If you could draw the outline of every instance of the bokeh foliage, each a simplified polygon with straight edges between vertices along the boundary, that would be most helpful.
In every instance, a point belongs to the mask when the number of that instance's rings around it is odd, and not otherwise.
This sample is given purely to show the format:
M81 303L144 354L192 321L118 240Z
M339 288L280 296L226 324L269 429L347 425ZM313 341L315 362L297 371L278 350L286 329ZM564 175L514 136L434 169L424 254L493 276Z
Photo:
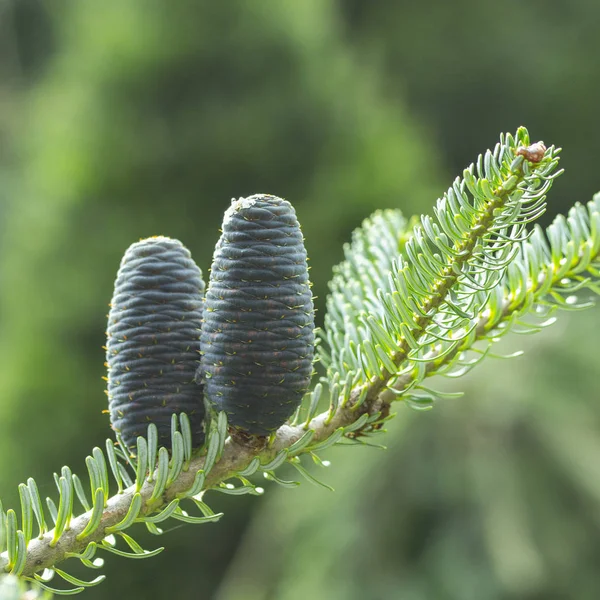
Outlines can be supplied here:
M533 0L524 4L518 0L507 0L499 5L475 0L433 0L426 4L402 0L382 2L363 2L359 0L342 0L339 5L345 16L345 34L364 63L374 65L385 75L387 96L392 99L400 98L408 102L411 112L421 117L437 140L452 174L457 173L483 149L493 144L499 131L510 131L520 124L526 125L536 137L569 149L561 164L577 184L577 194L585 201L598 191L597 165L599 124L595 99L600 91L600 44L596 24L600 14L600 6L593 0L559 1ZM573 202L572 186L566 178L553 191L550 214L567 211Z
M500 6L475 0L365 3L327 0L243 2L113 0L99 7L87 2L5 4L0 20L16 37L18 71L9 38L2 37L1 202L0 281L0 496L10 504L10 492L29 475L52 487L50 473L66 463L73 466L109 434L102 393L105 315L121 253L135 239L159 233L181 238L206 272L223 212L231 198L258 192L276 193L294 202L305 233L318 309L324 310L325 284L351 229L376 208L401 207L406 214L429 209L455 173L496 140L498 132L526 123L533 135L562 146L565 173L554 189L549 203L564 212L574 200L586 201L598 189L596 101L599 43L593 24L600 5L584 0L567 4L509 1ZM514 362L493 362L472 376L466 399L444 403L425 415L403 410L390 429L388 453L343 448L333 453L330 479L337 494L306 486L296 491L268 489L267 498L220 501L227 518L201 531L187 526L169 534L164 555L146 563L108 561L108 580L87 596L191 597L254 598L346 597L375 598L523 599L597 598L600 590L597 506L599 407L594 371L599 314L572 315L533 343L517 338L517 347L529 345L527 356ZM13 451L25 436L27 452Z
M122 252L134 240L158 233L182 239L206 273L223 213L231 198L265 190L291 199L296 206L313 263L324 266L313 270L316 293L323 303L330 259L341 256L341 243L365 213L403 198L414 208L435 193L435 156L400 105L391 106L378 97L376 83L351 61L339 36L333 3L314 1L296 4L231 2L216 9L213 3L108 2L100 13L90 4L75 3L53 15L58 51L46 65L44 75L28 94L16 152L22 156L21 189L7 207L9 221L3 241L1 306L3 316L0 379L3 418L0 424L1 490L9 490L28 475L51 486L49 474L98 446L109 433L102 388L104 330L112 286ZM162 598L176 586L183 598L201 586L207 594L216 586L250 514L251 502L223 502L230 515L225 527L202 532L183 530L170 534L170 554L164 561L165 577L156 578L156 564L115 565L106 585L87 594L132 594ZM23 431L28 431L27 453L9 458Z

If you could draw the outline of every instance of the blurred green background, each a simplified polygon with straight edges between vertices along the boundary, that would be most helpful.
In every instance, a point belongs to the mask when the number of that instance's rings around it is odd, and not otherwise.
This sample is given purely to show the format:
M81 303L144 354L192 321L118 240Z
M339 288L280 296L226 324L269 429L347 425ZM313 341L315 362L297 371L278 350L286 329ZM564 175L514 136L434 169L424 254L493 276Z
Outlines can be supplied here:
M459 172L505 132L526 124L533 138L562 146L565 175L554 184L545 221L599 190L600 126L596 112L600 90L600 4L594 0L415 1L305 0L175 0L63 1L0 0L0 498L14 507L18 483L33 475L46 495L53 493L52 473L66 463L82 474L84 457L109 434L102 383L105 316L121 254L132 241L159 233L182 239L206 274L222 216L231 198L265 191L293 201L305 233L321 323L329 275L353 229L376 208L399 207L408 215L427 211ZM292 492L268 486L265 498L207 498L227 516L217 525L176 527L160 539L139 534L146 547L167 546L162 556L146 561L106 560L107 582L86 593L88 598L217 598L221 600L355 599L450 600L589 600L600 598L600 397L597 379L599 310L562 316L559 324L535 337L514 337L505 349L526 348L526 356L509 362L491 360L459 383L465 398L441 403L430 413L414 413L401 406L385 440L390 449L341 448L330 451L332 467L320 475L337 489L334 494L307 484Z

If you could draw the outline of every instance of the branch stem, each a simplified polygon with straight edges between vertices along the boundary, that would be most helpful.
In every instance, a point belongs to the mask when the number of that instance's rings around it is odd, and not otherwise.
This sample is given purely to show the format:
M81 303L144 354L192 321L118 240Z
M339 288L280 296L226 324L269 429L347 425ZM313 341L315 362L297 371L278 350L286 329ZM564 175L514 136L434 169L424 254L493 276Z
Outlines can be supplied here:
M122 521L130 507L136 488L132 486L109 498L100 520L100 525L89 535L78 539L88 524L93 514L89 511L73 519L56 544L52 545L54 530L48 532L43 537L31 540L27 548L27 560L21 575L29 577L46 568L51 568L66 559L70 553L82 553L90 542L101 542L108 534L107 530ZM284 425L277 431L272 444L258 451L255 444L242 442L238 439L228 438L220 458L207 475L204 490L209 489L247 467L257 455L264 465L272 460L279 451L289 447L306 433L305 427ZM205 456L199 456L191 460L189 469L181 474L164 493L158 502L151 499L155 483L146 481L140 491L142 506L139 516L144 516L169 504L172 500L192 487L197 472L204 468ZM378 401L362 405L359 410L352 411L350 406L341 407L331 420L327 411L318 415L310 422L309 428L315 431L311 444L327 439L337 428L350 425L366 412L373 414L380 410ZM0 554L0 569L5 568L8 563L7 552Z

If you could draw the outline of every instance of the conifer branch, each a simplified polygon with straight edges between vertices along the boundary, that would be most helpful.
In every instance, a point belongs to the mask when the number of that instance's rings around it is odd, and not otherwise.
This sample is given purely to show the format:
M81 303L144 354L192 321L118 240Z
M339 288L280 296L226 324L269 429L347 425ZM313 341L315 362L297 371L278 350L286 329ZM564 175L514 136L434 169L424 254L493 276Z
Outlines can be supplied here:
M545 233L537 226L528 234L525 226L544 211L545 195L557 172L557 149L529 143L527 132L521 128L515 138L506 135L494 151L479 159L436 205L437 223L424 216L411 233L399 211L378 212L355 232L352 245L346 247L346 261L336 269L320 354L328 372L289 421L268 438L229 429L224 411L207 421L204 448L193 452L193 429L186 415L172 415L169 442L164 444L155 424L151 424L146 437L138 437L134 457L125 450L128 444L107 441L105 452L96 447L85 461L90 481L89 498L79 477L66 466L55 476L59 501L48 500L44 509L36 483L32 479L20 486L21 516L0 506L0 568L58 593L75 593L102 581L103 576L84 582L56 566L73 557L89 568L100 568L99 550L135 558L154 557L162 548L146 552L125 532L136 523L144 523L151 533L160 534L159 524L170 517L187 523L211 523L221 518L206 505L205 492L261 494L263 490L249 479L257 473L288 488L297 483L280 480L274 471L286 462L309 480L316 481L300 462L304 454L323 464L317 454L333 445L380 434L395 398L415 408L429 408L437 395L423 386L424 379L435 374L460 376L478 364L498 338L518 326L534 333L550 323L557 308L584 308L590 304L577 298L585 290L600 294L600 193L586 206L576 205L566 217L558 217ZM330 409L318 414L324 383L329 387ZM52 574L74 587L67 590L48 586ZM76 517L75 501L83 507L84 513ZM200 511L201 516L190 515L188 506ZM543 319L542 323L530 323L531 318Z
M31 577L38 572L55 566L75 554L82 554L90 543L99 543L111 534L111 529L124 520L137 493L141 499L141 507L136 518L139 519L161 510L175 500L184 498L193 486L198 474L205 471L207 456L199 456L192 460L187 471L182 472L167 490L157 498L153 498L156 484L156 477L151 481L145 480L140 488L135 484L108 499L96 528L88 535L83 535L91 520L93 511L89 511L71 520L69 527L60 535L58 543L54 544L55 531L51 530L39 538L32 539L28 544L26 559L19 575ZM282 452L286 453L286 459L302 452L309 452L314 445L329 438L335 431L353 424L369 408L371 413L376 408L374 403L360 413L341 407L332 420L326 411L312 419L308 427L284 425L279 429L269 445L258 449L255 443L244 443L231 437L226 440L219 459L207 474L201 490L195 494L200 499L203 492L217 486L245 469L257 457L264 466ZM286 452L308 432L313 431L309 446L292 453ZM0 557L0 569L5 568L9 561L6 551Z
M425 376L429 377L435 374L447 374L454 367L459 368L452 376L464 375L483 359L492 345L497 342L517 324L532 328L531 332L536 332L554 323L556 319L552 316L556 309L576 310L592 306L591 302L584 300L580 301L575 294L587 290L596 295L600 295L598 280L600 276L600 192L586 205L577 204L571 208L566 218L559 214L545 232L537 225L528 241L521 242L519 253L509 267L501 284L481 310L472 334L449 352L431 350L426 357ZM485 348L478 350L479 360L458 363L457 357L472 348L476 342L485 342ZM395 390L410 390L415 378L415 371L409 371L397 379L394 385ZM404 398L388 391L381 396L384 403ZM539 324L531 324L526 318L542 320Z
M397 379L414 370L413 387L422 380L426 372L424 367L427 355L451 353L465 339L471 339L480 310L501 281L527 235L526 225L545 211L545 196L553 181L561 172L557 168L559 149L547 148L541 143L530 145L527 130L520 128L515 137L503 136L493 152L489 151L464 172L462 180L457 179L435 208L437 223L425 215L409 237L399 237L394 260L380 259L379 224L346 249L347 260L339 266L332 281L325 324L324 344L319 348L321 359L328 369L328 381L333 392L344 381L342 403L358 404L376 397L385 390L397 390Z

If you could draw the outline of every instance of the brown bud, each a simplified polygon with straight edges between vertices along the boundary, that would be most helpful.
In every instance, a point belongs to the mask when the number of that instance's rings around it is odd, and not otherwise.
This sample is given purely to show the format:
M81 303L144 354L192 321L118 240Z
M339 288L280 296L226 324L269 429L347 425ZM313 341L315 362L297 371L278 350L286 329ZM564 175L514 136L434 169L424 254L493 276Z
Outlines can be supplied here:
M542 140L527 147L522 146L517 149L516 155L524 156L526 160L527 160L533 163L540 163L546 153L546 147Z

